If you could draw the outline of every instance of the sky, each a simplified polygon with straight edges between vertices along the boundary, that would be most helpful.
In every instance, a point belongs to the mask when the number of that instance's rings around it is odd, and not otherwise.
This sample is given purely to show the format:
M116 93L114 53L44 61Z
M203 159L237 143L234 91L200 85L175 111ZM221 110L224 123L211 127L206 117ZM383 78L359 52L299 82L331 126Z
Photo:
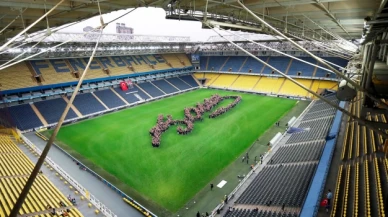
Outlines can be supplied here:
M206 41L211 36L216 35L211 29L201 29L201 22L189 21L169 20L165 19L165 11L160 8L152 8L139 8L127 15L110 24L105 28L104 33L115 33L116 23L124 23L128 26L134 28L134 34L143 35L153 35L176 36L190 36L191 41ZM84 27L89 26L96 27L100 25L100 20L99 16L97 16L84 21L64 29L60 32L82 32ZM103 21L106 23L125 13L132 9L128 9L104 14L103 15Z

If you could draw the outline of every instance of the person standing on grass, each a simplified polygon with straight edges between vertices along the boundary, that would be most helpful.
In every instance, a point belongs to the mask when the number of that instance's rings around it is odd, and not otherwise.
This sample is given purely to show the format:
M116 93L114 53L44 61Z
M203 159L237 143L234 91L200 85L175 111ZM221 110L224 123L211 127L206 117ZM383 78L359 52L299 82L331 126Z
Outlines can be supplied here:
M326 193L326 197L328 201L328 205L330 205L331 204L332 194L331 190L329 188L327 195Z
M211 192L212 190L214 187L214 186L211 182L210 186Z
M201 217L199 210L196 215L196 217Z

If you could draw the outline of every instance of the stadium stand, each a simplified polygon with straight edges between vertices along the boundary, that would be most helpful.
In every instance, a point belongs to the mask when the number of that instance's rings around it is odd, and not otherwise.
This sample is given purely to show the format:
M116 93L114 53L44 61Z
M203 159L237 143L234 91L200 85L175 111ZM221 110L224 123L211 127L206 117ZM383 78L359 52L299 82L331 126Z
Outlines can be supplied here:
M225 88L229 88L234 82L238 77L239 76L226 74L221 74L211 85L211 86L215 86Z
M167 82L167 81L163 79L161 80L152 81L152 85L153 84L163 91L164 93L168 94L178 92L179 90Z
M310 77L313 76L314 73L316 69L317 68L313 66L296 60L293 60L288 72L288 75L308 76ZM299 57L299 59L315 64L318 62L314 59L310 57Z
M331 214L332 217L341 216L360 216L365 214L369 216L385 216L386 210L386 194L388 187L387 159L381 155L377 154L382 146L384 142L378 134L367 127L361 125L356 122L350 122L348 117L345 129L345 134L342 145L341 156L342 163L338 167L338 171L334 193L333 202L333 208ZM349 104L349 111L353 114L359 116L361 115L362 106L361 99L365 96L359 92L353 102ZM384 114L366 112L366 119L376 121L386 121Z
M241 189L241 193L237 192L235 194L240 195L235 201L233 206L235 210L226 212L225 216L239 216L243 217L264 215L264 213L273 212L270 216L299 216L312 180L320 161L326 142L325 137L330 129L335 112L333 109L327 109L324 102L315 99L311 104L282 139L278 143L272 150L273 154L268 161L258 173L253 173L253 177L248 186ZM310 115L322 110L327 112L324 115L317 117ZM334 95L326 97L335 103L338 103ZM301 132L296 131L292 132L293 128L301 129Z
M284 78L272 77L261 77L261 78L254 88L252 89L255 91L269 93L277 94L285 80Z
M280 71L286 74L288 73L288 70L291 63L291 59L287 57L269 57L268 64L269 64ZM265 74L272 74L272 69L268 67L265 67L262 73ZM276 71L275 74L277 74Z
M80 111L82 115L85 115L99 112L105 110L105 107L90 93L86 93L82 94L78 94L75 99L73 103L74 106Z
M305 97L311 94L306 91L289 80L286 80L281 87L278 93L284 95L290 95L304 97ZM312 80L304 79L295 79L295 80L303 85L309 89L312 83Z
M180 90L185 90L190 88L192 87L188 84L184 82L182 82L182 80L178 78L174 77L175 78L169 78L165 80L167 81L176 87Z
M107 90L95 91L94 93L101 101L110 108L113 108L125 105L125 103L114 93L113 93L111 89L105 89Z
M226 57L222 56L209 56L205 57L200 57L200 67L201 71L207 71L241 72L265 74L272 74L272 69L266 67L261 63L251 57L235 56ZM268 63L277 69L292 76L301 76L329 78L336 78L336 75L327 71L296 60L292 60L290 57L276 56L269 57L263 56L258 57L264 61ZM348 61L337 57L324 57L322 58L344 68L347 65ZM317 61L310 57L298 57L301 59L314 64L317 64ZM337 69L340 67L333 66ZM322 67L324 66L318 64Z
M17 127L22 130L29 129L33 128L37 126L42 126L43 124L37 116L30 105L28 104L22 104L24 105L19 105L8 108L9 112ZM4 110L1 112L7 112L3 109L8 109L4 108L0 110Z
M164 95L165 93L154 85L148 82L144 82L146 83L139 83L138 85L141 89L145 91L150 95L153 97L158 97Z
M271 160L270 164L274 164L287 163L296 162L315 161L319 160L324 144L324 140L319 140L321 141L312 141L299 143L295 145L286 145L279 148L279 149L271 159Z
M299 216L295 213L294 213L288 212L290 213L283 212L265 211L257 211L246 209L236 209L236 210L228 212L224 217L295 217Z
M82 116L115 108L128 104L136 103L142 100L146 100L152 98L149 96L155 97L162 96L166 94L173 93L199 86L198 84L191 75L185 75L185 76L169 78L165 80L163 79L150 82L145 82L134 86L127 91L123 91L118 87L93 91L92 93L83 93L78 94L65 119L66 120L77 118ZM43 120L47 121L47 124L52 124L58 121L66 105L68 98L66 97L60 97L62 98L57 98L38 101L31 104L16 105L1 109L2 113L8 111L9 111L15 123L20 130L26 130L39 127L44 125L38 116L41 115ZM37 112L33 110L32 106L36 106ZM92 85L91 88L97 87L96 85Z
M284 165L280 164L275 166L266 166L253 181L236 202L238 204L266 205L269 204L275 206L281 206L285 203L287 207L301 206L303 202L304 196L308 190L309 182L312 176L316 166L316 163L301 163L303 164L291 165Z
M192 64L190 60L186 54L181 53L177 53L176 52L175 57L179 59L179 61L184 65L182 66L188 67L186 66L191 66ZM181 68L180 66L179 68Z
M198 84L191 75L186 75L178 77L185 83L191 86L192 87L196 87L200 86Z
M0 212L1 216L9 216L10 213L15 203L17 198L21 192L23 187L26 182L28 177L32 170L34 165L12 140L10 136L0 134L0 190L1 194L0 199ZM57 210L63 209L59 203L61 201L65 203L70 211L69 216L74 217L81 217L83 216L76 208L71 205L72 204L43 174L39 174L19 212L20 215L31 216L43 216L48 217L51 210L46 209L48 205Z
M134 95L135 93L138 94L143 100L150 98L146 94L136 87L134 86L130 91L126 92L122 91L119 87L113 89L113 91L114 91L122 97L126 102L130 104L133 103L137 102L140 100Z
M207 69L208 57L206 56L200 56L200 69L206 71Z
M37 83L34 78L35 74L26 66L26 62L22 62L10 67L9 67L5 70L0 71L1 80L0 85L1 83L1 89L4 90L23 88L29 87L37 85Z
M221 71L221 70L229 58L230 57L220 56L210 56L208 60L208 63L207 70L214 71Z
M14 90L22 88L29 88L38 86L46 86L73 83L78 80L74 72L82 73L87 64L88 58L72 58L69 59L32 60L20 63L1 71L0 75L3 79L0 83L2 90ZM165 55L156 54L152 55L121 56L103 57L97 57L93 60L85 79L85 81L96 79L107 79L113 76L121 76L146 72L151 73L171 69L177 70L192 66L188 58L185 54L181 54ZM35 78L33 77L40 77L40 84ZM167 65L171 62L175 64Z
M340 58L328 57L324 57L323 59L331 62L337 65L342 67L346 67L348 63L346 60ZM327 77L334 78L337 76L333 73L331 73L322 69L318 68L315 74L315 77ZM336 69L340 71L342 71L343 70L336 66L332 66ZM323 67L325 67L321 65L323 64L319 64L319 66Z
M270 77L255 75L241 75L229 74L207 73L194 73L195 77L198 79L206 78L205 86L242 90L249 90L264 93L268 93L292 96L301 97L309 97L313 98L312 94L303 89L292 82L282 77ZM322 90L326 89L337 90L338 86L336 81L319 80L305 79L300 79L296 78L295 80L313 91L318 93Z
M258 73L262 73L263 69L264 69L264 65L260 62L256 60L251 57L248 57L245 62L241 66L239 72L245 72ZM262 60L266 62L268 61L268 57L258 57ZM233 58L232 56L231 60Z
M238 57L230 58L228 59L220 71L227 71L234 72L238 72L242 65L245 61L247 58L248 57L239 56Z
M237 78L237 80L229 87L232 89L250 90L255 86L261 77L257 76L241 75Z
M34 104L38 109L42 115L49 124L56 123L59 119L63 112L66 106L66 101L63 100L63 98L59 98L55 99L47 100L36 102ZM66 120L74 118L78 117L77 116L73 110L69 109L68 113L65 119ZM37 126L36 124L35 127Z

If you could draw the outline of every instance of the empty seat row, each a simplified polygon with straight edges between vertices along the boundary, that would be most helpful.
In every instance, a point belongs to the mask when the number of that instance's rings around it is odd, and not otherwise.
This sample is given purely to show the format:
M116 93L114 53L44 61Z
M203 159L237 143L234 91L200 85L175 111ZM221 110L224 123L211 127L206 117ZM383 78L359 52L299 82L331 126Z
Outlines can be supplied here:
M335 115L335 108L332 108L328 109L322 110L315 112L306 114L302 119L302 121L306 121L315 119L324 117L333 116Z
M240 209L236 209L232 211L228 211L224 216L225 217L296 217L299 215L296 213L286 212L266 211L258 210Z
M295 127L303 129L304 131L293 133L288 139L286 143L288 144L316 140L323 139L325 138L330 127L333 119L333 117L325 117L323 118L301 122L302 123Z
M277 165L264 167L236 201L237 204L242 204L276 206L281 206L283 205L291 207L300 207L302 204L310 182L316 167L316 163L302 163L304 164L286 165L281 164Z
M297 162L316 161L320 158L325 142L326 141L321 141L306 142L302 143L289 145L281 146L272 157L269 163L270 164L290 163Z

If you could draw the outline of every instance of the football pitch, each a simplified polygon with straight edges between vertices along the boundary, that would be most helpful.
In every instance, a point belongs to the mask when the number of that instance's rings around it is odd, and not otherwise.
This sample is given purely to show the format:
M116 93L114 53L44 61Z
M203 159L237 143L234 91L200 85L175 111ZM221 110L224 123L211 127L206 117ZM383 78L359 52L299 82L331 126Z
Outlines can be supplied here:
M209 182L253 144L253 142L296 104L296 100L217 90L201 89L168 98L80 122L62 127L57 137L60 143L75 151L78 155L92 163L120 181L123 185L118 184L119 189L129 187L131 191L124 191L131 196L138 195L133 199L138 199L141 194L141 202L155 203L171 212L175 212L180 208L203 188L208 186ZM152 148L149 131L155 124L159 114L171 114L174 119L184 119L184 108L191 107L216 93L220 95L238 95L242 97L242 101L237 106L226 113L213 119L208 118L210 112L204 113L204 120L195 122L193 131L187 135L177 135L176 126L171 126L169 130L162 135L160 148ZM219 106L225 106L234 100L225 100Z

